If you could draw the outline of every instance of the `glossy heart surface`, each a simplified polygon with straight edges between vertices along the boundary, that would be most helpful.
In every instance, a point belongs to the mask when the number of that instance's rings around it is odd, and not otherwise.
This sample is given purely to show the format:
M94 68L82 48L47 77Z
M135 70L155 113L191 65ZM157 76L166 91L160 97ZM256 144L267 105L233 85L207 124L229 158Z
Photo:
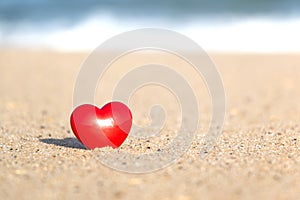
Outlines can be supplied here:
M132 115L130 109L124 104L120 102L110 102L105 105L100 109L94 105L88 104L84 104L79 106L72 112L70 120L72 129L75 135L80 142L90 149L106 147L108 146L113 148L117 148L124 142L128 135L130 131L132 124Z

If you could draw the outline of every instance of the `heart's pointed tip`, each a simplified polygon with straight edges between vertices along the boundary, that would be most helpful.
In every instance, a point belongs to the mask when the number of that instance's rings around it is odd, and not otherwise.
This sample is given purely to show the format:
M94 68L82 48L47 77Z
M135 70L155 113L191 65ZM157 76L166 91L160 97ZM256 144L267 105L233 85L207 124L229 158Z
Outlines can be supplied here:
M90 147L85 146L88 150L92 150L103 149L107 148L110 149L111 148L112 149L116 149L121 148L119 147L122 145L118 146L112 144L110 145L103 145L105 146L101 145L97 145Z

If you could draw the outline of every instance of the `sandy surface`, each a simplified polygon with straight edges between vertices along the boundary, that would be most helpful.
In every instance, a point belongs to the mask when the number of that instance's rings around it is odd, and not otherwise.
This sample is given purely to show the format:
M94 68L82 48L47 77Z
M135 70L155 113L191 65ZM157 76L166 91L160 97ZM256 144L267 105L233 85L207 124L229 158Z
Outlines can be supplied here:
M199 158L199 143L195 143L185 156L172 166L154 173L139 175L121 173L103 166L95 156L97 151L85 150L74 138L69 126L69 116L72 109L72 99L73 85L80 66L87 54L65 54L52 52L0 50L0 150L0 199L163 199L181 200L196 199L300 199L300 129L299 125L300 101L299 87L300 81L300 55L234 55L210 54L218 67L222 76L227 96L227 115L223 133L213 151L204 159ZM134 147L133 152L157 150L155 145L140 144L127 144ZM208 110L205 105L202 115L209 116Z

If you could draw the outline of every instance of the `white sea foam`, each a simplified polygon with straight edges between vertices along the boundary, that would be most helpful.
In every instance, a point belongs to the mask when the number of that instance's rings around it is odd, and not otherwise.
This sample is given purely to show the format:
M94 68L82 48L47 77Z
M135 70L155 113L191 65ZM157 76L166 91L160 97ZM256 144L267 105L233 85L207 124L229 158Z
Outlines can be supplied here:
M207 51L236 52L300 52L300 18L273 19L271 18L248 18L227 20L195 20L186 24L153 21L141 19L137 20L117 20L108 16L94 16L82 21L73 26L67 28L62 26L55 27L53 26L43 28L42 26L26 25L18 26L10 28L8 32L5 26L0 26L0 45L8 45L49 48L62 51L74 51L91 50L95 48L104 41L117 34L134 29L150 27L170 29L181 33L189 37L195 41Z

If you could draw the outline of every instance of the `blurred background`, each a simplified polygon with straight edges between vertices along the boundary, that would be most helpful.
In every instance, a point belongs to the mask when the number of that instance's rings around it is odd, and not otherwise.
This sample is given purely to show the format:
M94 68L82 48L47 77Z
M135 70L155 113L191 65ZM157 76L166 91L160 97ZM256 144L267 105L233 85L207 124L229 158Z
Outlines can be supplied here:
M119 33L133 29L150 27L171 29L184 34L197 42L205 49L209 51L232 52L300 52L300 0L215 0L211 1L197 0L167 0L163 1L157 0L146 1L134 0L95 0L85 1L75 0L71 1L63 0L0 0L0 48L9 46L18 47L44 48L62 51L76 51L91 50L107 39Z

